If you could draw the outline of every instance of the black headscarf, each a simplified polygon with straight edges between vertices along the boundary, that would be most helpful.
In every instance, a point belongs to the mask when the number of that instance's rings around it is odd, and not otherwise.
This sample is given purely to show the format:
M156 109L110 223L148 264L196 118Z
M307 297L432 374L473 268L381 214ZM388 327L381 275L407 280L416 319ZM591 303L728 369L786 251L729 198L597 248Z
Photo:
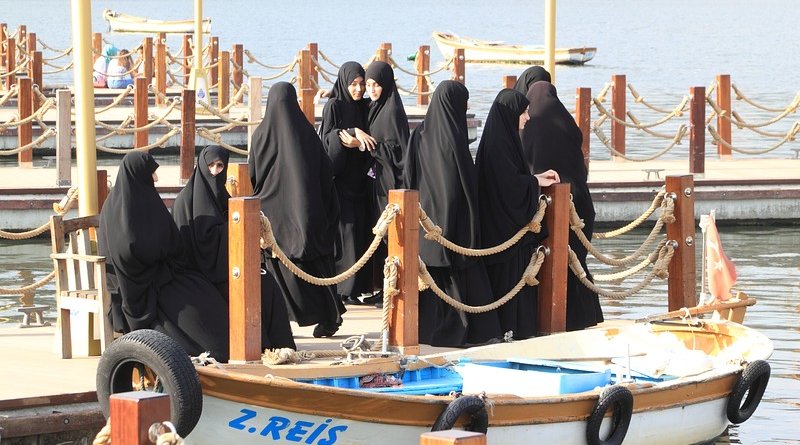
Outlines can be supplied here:
M122 311L130 330L150 328L155 319L159 285L170 281L172 277L169 261L179 262L182 250L181 241L177 228L155 187L152 175L159 166L150 153L134 150L123 157L114 186L102 208L100 222L100 251L106 258L116 276L122 300Z
M177 196L173 205L172 214L183 239L185 251L192 265L209 278L212 283L228 282L228 225L227 221L229 193L225 187L229 157L228 151L217 145L206 146L198 155L196 167L190 179ZM212 176L207 165L218 160L222 161L225 167L218 175Z
M381 211L387 204L389 190L403 187L402 173L403 169L402 161L409 137L408 119L400 96L397 90L393 70L389 64L381 61L374 61L369 66L366 72L366 79L371 79L382 87L381 97L370 104L369 115L369 133L376 141L378 145L372 153L376 160L376 192L378 199L378 205Z
M364 131L368 131L367 114L370 101L366 98L355 101L347 88L356 78L366 76L363 67L357 62L350 61L341 65L336 82L330 93L329 99L324 107L319 132L320 137L333 163L334 174L340 187L345 187L349 193L361 194L367 179L366 175L371 163L371 158L367 153L342 146L338 131L354 128L359 128Z
M251 152L248 161L250 178L254 190L253 195L261 199L261 209L270 220L278 244L290 258L307 261L332 253L334 236L338 226L339 206L334 184L331 160L325 152L319 138L299 107L294 87L286 82L278 82L270 88L264 117L252 136Z
M404 164L404 183L406 187L419 190L421 206L432 221L443 229L443 236L458 245L476 247L479 243L477 180L475 168L469 149L466 114L469 95L467 88L461 83L448 80L439 84L434 93L423 123L415 129L411 136ZM427 265L435 267L451 267L459 269L474 263L474 258L469 258L456 254L437 243L423 239L424 231L420 231L420 255Z
M551 82L551 76L549 72L541 66L533 66L526 69L517 80L513 88L514 89L524 95L526 95L531 85L538 81L545 81L549 83Z
M484 246L494 246L507 240L521 228L530 222L538 208L539 185L537 180L528 170L524 163L518 127L520 115L526 111L529 102L524 95L513 89L503 89L497 96L489 112L476 156L476 164L479 180L479 198L482 242ZM531 235L510 250L484 259L487 264L503 262L517 248L535 240Z

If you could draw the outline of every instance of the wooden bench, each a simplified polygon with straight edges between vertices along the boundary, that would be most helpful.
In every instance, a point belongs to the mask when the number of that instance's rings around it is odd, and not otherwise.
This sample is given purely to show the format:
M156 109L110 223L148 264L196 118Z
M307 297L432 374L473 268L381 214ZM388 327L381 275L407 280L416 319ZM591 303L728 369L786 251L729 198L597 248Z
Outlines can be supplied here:
M110 298L106 285L106 276L105 257L97 255L96 229L99 225L99 215L69 219L64 219L59 215L53 215L50 220L52 252L51 257L54 262L59 331L61 338L60 358L71 358L73 354L73 336L77 335L81 342L87 340L87 355L99 355L113 339L113 334L108 317L110 306ZM71 311L89 313L88 326L84 334L74 333L71 324Z
M794 159L800 159L800 148L790 148L790 150L794 151L795 155L794 154Z
M646 173L646 180L650 180L651 174L654 174L656 179L661 179L660 174L665 169L661 168L646 168L641 170Z

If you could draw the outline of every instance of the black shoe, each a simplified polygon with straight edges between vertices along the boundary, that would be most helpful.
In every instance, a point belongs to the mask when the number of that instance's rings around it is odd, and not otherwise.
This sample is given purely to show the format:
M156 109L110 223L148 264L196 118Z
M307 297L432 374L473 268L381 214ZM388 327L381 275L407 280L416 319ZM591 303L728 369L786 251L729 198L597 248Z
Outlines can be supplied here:
M341 322L337 323L320 323L314 328L313 333L314 338L332 337L338 330L341 325Z
M363 299L363 304L368 305L374 305L378 303L382 305L383 299L383 292L382 290L378 292L369 297Z
M363 305L364 303L356 297L341 295L342 302L346 305Z

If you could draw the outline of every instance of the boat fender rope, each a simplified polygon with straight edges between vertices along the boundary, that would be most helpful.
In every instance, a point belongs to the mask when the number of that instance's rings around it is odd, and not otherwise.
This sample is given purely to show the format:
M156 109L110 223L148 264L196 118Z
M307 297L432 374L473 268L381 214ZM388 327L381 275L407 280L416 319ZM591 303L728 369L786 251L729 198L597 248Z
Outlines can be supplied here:
M631 421L633 404L633 396L629 389L618 385L614 385L605 389L601 394L587 421L586 436L588 445L620 445L624 439ZM606 439L604 440L600 438L600 431L603 420L607 411L613 407L613 413L611 419L611 430Z
M463 415L467 415L470 419L469 423L465 426L465 430L469 431L482 433L486 434L488 430L488 413L485 401L481 397L473 395L457 397L449 404L437 418L433 425L431 431L438 431L449 430L453 428L459 418Z
M728 419L735 424L739 424L744 422L750 418L757 408L762 398L770 378L771 370L769 363L763 360L757 360L750 363L746 366L729 397L726 410Z

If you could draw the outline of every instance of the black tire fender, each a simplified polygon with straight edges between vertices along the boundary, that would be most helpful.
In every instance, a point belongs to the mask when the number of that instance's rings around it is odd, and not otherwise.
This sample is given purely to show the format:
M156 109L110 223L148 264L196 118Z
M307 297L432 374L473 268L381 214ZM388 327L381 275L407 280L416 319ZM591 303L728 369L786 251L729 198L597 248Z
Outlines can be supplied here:
M739 424L744 422L750 418L757 408L762 398L771 375L771 368L768 362L761 360L757 360L747 364L740 377L729 396L726 409L728 420L735 424Z
M465 429L468 431L477 432L486 434L488 430L488 414L484 400L479 397L472 395L458 397L450 402L435 421L431 431L440 431L452 429L460 417L465 414L470 416L470 420Z
M111 394L133 391L132 371L138 366L144 365L155 373L158 384L153 391L167 393L170 397L171 411L171 420L180 436L186 437L196 425L202 412L202 392L199 379L189 356L178 343L165 334L152 330L145 329L133 331L113 341L103 353L98 365L96 379L96 387L99 404L105 416L109 417L109 398Z
M601 394L587 421L586 434L587 443L590 445L618 445L622 443L627 433L631 420L633 408L633 395L626 387L615 385L605 389ZM605 440L600 438L600 429L606 413L613 406L613 410L611 432Z

